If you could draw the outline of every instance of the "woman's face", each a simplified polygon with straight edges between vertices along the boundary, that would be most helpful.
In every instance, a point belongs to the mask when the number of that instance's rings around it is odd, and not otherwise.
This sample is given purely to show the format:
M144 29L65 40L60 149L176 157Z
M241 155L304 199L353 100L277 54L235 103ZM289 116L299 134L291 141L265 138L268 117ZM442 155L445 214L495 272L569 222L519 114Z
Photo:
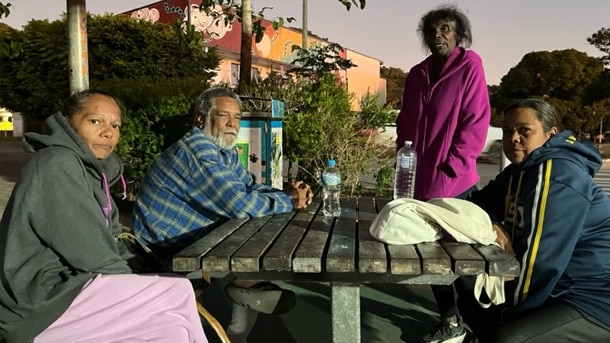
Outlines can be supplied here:
M535 111L530 108L517 108L509 112L505 113L502 127L503 133L503 149L506 156L513 164L522 164L533 151L541 146L551 137L557 133L557 128L553 127L546 133Z
M120 136L121 118L121 112L119 107L113 99L105 95L97 94L88 98L85 102L84 108L68 119L70 124L84 141L97 159L105 159L111 154L115 147Z
M433 55L444 57L448 57L458 44L459 38L455 29L456 25L455 21L444 20L443 19L435 21L431 26L425 28L424 37L427 45Z

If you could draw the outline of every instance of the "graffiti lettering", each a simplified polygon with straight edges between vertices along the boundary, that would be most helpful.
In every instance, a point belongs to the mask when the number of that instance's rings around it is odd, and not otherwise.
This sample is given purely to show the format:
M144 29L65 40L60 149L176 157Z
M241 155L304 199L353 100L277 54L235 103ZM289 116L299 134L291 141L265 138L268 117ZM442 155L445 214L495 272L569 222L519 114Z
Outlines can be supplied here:
M180 7L176 6L170 7L168 3L166 2L163 3L163 4L165 12L168 13L177 13L179 14L181 18L185 18L186 16L184 12Z

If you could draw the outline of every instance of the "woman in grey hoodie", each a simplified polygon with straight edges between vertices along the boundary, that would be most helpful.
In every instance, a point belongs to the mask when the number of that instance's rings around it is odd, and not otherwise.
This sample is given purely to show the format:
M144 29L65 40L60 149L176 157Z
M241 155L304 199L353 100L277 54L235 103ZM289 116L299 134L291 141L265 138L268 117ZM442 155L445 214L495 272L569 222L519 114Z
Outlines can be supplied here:
M183 278L133 274L126 260L127 251L115 237L121 230L118 210L110 195L110 186L122 178L122 162L113 152L120 135L121 107L117 99L104 92L86 90L75 94L68 99L62 111L51 116L46 121L51 131L50 135L27 133L23 140L27 151L36 152L22 171L22 176L14 188L0 224L0 336L7 342L109 342L132 341L165 342L207 342L197 312L193 291L189 281Z

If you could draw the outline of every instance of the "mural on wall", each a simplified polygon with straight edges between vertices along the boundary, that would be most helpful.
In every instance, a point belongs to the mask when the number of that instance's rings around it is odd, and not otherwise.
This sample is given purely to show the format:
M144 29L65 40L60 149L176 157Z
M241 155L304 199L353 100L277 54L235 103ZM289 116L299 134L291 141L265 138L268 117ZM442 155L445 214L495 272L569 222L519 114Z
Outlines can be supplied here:
M215 46L224 50L239 53L241 46L241 26L240 22L226 23L220 5L215 5L213 10L214 14L208 14L199 10L201 0L167 0L154 3L147 6L123 13L137 19L166 24L170 24L180 21L185 28L188 18L189 9L191 16L191 23L197 32L201 32L204 36L204 42L209 46ZM302 36L299 30L282 27L274 29L270 21L264 20L262 24L264 28L264 34L261 42L255 42L253 36L253 46L252 50L253 56L257 56L287 63L292 63L296 57L296 53L292 49L293 45L301 46ZM309 37L307 47L327 45L329 42L313 37ZM340 54L345 58L345 49Z
M223 38L227 32L231 31L233 27L232 23L227 23L226 18L222 13L222 7L216 3L211 14L200 10L200 4L191 4L190 12L191 16L191 24L193 25L196 32L201 32L204 36L204 42L206 43ZM185 28L188 22L188 16L184 17L182 27ZM185 11L188 15L188 7L185 7Z
M157 22L159 20L160 16L159 10L155 8L143 8L132 12L130 16L135 19L145 21L149 21L153 23Z

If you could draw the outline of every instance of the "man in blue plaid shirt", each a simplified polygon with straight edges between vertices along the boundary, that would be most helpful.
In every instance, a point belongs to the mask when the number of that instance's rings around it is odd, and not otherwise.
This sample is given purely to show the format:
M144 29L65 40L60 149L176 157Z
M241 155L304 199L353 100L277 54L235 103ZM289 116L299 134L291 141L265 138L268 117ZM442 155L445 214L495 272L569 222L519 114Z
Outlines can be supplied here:
M299 180L282 190L256 183L253 175L244 168L238 158L235 142L239 132L242 108L240 97L228 88L212 88L205 91L199 96L194 115L194 126L179 140L162 153L151 165L142 181L134 209L133 229L136 236L158 256L169 263L170 256L211 231L230 218L256 217L287 212L307 206L312 200L313 194L309 186ZM233 342L244 341L255 322L258 311L266 313L284 313L294 307L294 293L267 282L236 279L226 288L226 293L234 302L232 322L227 330Z

